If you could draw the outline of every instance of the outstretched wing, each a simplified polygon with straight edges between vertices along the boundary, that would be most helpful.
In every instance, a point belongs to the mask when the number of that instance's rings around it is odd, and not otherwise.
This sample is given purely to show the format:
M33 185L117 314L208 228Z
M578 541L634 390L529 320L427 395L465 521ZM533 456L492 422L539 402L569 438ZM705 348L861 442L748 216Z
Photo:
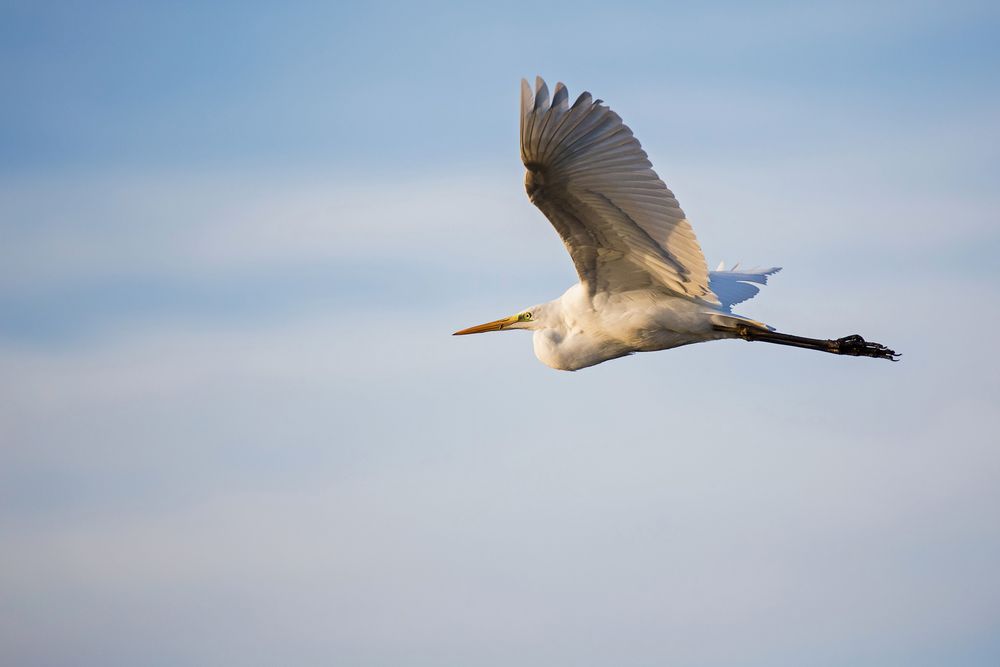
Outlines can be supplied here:
M692 229L672 193L652 169L646 154L620 117L585 91L570 107L567 88L559 82L551 99L545 82L539 76L534 95L527 81L522 80L520 138L522 159L527 169L525 185L530 200L546 215L564 241L582 282L591 292L654 288L716 304L717 298L710 289L706 263Z

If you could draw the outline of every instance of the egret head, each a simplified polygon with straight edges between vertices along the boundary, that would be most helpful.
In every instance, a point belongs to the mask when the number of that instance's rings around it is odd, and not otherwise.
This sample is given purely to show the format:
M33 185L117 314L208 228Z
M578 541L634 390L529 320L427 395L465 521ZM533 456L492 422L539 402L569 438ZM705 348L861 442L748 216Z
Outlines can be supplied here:
M457 331L452 335L460 335L517 329L538 329L542 327L543 307L537 306L508 317Z

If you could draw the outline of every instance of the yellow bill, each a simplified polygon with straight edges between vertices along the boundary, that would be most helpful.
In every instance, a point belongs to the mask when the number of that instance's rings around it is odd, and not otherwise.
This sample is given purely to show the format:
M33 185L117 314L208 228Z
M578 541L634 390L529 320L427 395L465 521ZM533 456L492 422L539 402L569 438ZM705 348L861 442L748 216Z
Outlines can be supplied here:
M471 327L456 332L452 335L463 335L481 333L495 331L499 331L519 321L519 315L514 315L509 317Z

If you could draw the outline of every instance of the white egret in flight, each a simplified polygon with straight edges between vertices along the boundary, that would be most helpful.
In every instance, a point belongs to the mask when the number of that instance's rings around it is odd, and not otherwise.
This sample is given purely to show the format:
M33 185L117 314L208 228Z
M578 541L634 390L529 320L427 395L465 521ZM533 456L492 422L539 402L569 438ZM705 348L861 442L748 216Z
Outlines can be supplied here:
M831 340L815 339L783 334L764 324L733 313L732 306L753 297L778 268L709 271L693 230L672 193L654 171L638 141L616 113L584 91L571 106L566 86L558 82L552 97L540 76L534 90L522 79L520 127L521 158L527 170L524 184L530 199L552 223L571 256L580 279L558 299L532 307L505 318L459 331L455 335L519 329L532 330L537 359L555 369L576 370L637 352L661 350L704 341L734 338L787 345L838 354L895 360L896 352L856 335Z

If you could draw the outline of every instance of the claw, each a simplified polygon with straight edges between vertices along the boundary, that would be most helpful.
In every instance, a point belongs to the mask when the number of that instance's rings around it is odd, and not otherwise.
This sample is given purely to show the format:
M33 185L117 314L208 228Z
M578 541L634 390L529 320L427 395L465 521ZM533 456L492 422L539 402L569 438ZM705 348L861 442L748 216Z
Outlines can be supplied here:
M835 345L836 353L854 356L865 356L875 358L887 359L891 361L898 361L899 354L885 346L878 343L865 341L865 339L859 335L851 335L833 341Z

